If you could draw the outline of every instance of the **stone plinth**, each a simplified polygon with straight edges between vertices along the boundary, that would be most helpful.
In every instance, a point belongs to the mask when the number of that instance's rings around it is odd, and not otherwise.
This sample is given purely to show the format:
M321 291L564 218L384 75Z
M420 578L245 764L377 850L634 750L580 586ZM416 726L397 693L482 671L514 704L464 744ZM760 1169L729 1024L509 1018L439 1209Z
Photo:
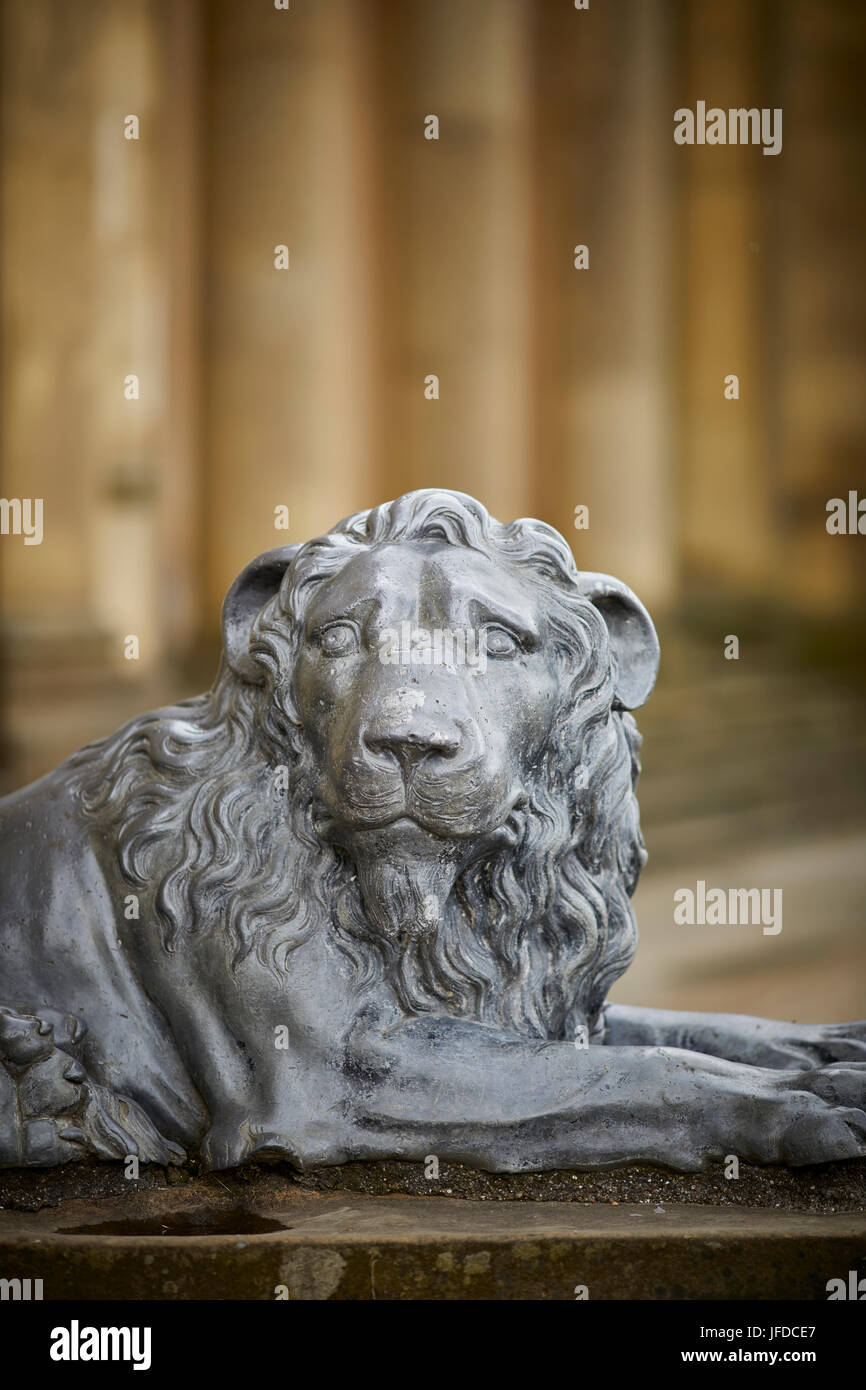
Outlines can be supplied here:
M826 1281L866 1267L866 1163L796 1171L742 1169L739 1181L725 1181L721 1169L694 1176L636 1167L602 1174L561 1173L500 1176L442 1164L439 1182L428 1182L418 1164L358 1164L296 1176L280 1166L183 1179L154 1168L139 1183L126 1183L115 1166L0 1174L0 1277L42 1279L44 1299L534 1299L573 1299L584 1285L590 1299L826 1299Z

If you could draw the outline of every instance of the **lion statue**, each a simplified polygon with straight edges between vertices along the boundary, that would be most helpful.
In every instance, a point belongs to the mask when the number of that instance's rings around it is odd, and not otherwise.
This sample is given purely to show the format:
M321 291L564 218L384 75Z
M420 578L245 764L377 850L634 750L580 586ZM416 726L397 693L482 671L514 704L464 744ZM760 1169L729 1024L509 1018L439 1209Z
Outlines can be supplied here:
M630 899L645 859L635 797L640 739L631 712L648 698L657 674L659 643L646 609L620 580L577 570L564 538L536 519L499 523L461 492L422 490L344 520L324 537L263 553L236 578L223 605L224 656L210 693L140 716L0 804L3 873L0 918L0 1164L49 1165L92 1156L228 1168L253 1158L283 1158L300 1168L363 1159L441 1156L493 1171L588 1168L641 1160L693 1171L729 1153L760 1163L806 1164L866 1155L866 1025L796 1026L736 1015L682 1014L605 1003L637 947Z

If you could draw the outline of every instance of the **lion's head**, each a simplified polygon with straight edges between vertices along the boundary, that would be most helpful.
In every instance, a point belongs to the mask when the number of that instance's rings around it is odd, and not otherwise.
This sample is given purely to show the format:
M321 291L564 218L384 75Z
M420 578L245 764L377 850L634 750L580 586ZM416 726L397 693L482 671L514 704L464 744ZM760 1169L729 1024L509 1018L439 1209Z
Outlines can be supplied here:
M650 694L659 650L650 617L627 587L605 575L579 575L564 539L545 523L525 519L502 525L465 494L425 489L347 519L322 538L260 555L235 581L223 605L225 656L210 694L143 717L78 756L83 806L116 838L121 873L156 913L169 951L179 932L224 930L236 964L253 949L277 971L287 969L290 950L310 931L328 931L351 962L358 996L386 980L404 1013L447 1012L541 1038L568 1038L580 1024L594 1028L608 989L633 957L637 932L629 901L645 858L634 793L639 735L629 712Z

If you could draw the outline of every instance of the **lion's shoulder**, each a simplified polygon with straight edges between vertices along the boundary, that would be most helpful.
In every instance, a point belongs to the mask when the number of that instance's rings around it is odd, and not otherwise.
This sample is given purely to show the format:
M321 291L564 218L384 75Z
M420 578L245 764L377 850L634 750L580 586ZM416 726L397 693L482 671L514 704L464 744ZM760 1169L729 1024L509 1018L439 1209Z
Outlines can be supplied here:
M4 843L25 836L32 847L49 832L64 830L74 838L81 826L80 789L80 777L67 761L40 778L0 799L0 836Z

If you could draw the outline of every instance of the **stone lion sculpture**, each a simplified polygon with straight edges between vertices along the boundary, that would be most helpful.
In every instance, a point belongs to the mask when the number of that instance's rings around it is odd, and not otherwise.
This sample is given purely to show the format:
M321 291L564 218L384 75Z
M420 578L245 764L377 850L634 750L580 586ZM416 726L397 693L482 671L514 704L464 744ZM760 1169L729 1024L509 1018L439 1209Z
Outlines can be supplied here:
M606 1004L607 992L634 956L637 929L629 900L645 858L635 796L640 738L631 714L653 688L660 650L648 612L621 581L578 571L563 537L536 519L499 523L462 493L425 490L348 518L322 538L259 555L233 583L223 607L224 656L210 693L139 717L1 803L0 1022L0 1163L50 1165L92 1155L227 1168L254 1157L283 1157L298 1166L434 1154L498 1172L645 1161L690 1171L731 1152L760 1163L803 1164L866 1155L866 1026L794 1026L747 1017L671 1013Z

